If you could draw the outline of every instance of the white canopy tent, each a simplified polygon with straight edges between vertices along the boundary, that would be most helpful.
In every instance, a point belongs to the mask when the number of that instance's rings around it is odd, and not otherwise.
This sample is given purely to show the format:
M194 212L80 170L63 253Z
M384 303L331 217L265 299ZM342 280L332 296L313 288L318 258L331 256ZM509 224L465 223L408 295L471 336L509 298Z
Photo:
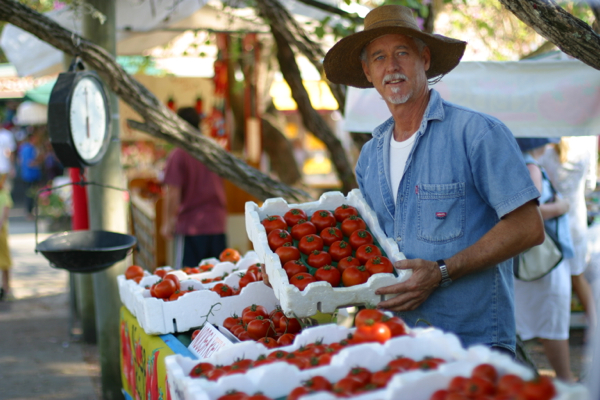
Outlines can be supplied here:
M505 123L517 137L548 137L600 135L600 72L577 60L543 60L537 61L503 62L462 62L439 82L433 86L445 100L495 116ZM360 89L349 87L347 97L343 129L350 132L363 132L368 133L391 116L386 104L375 89Z
M152 2L135 0L117 0L117 55L139 55L149 49L166 44L188 29L200 29L218 31L229 31L248 30L268 33L270 28L260 21L254 22L254 9L250 8L229 9L228 14L220 10L222 2L205 0L179 0L174 7L172 0L156 0ZM63 53L29 33L8 23L4 28L0 40L0 45L9 61L17 70L19 76L41 76L64 71ZM65 8L45 14L66 28L81 35L82 29L81 16L75 16L71 9ZM301 18L321 19L329 14L291 0L283 0L282 4L294 15Z

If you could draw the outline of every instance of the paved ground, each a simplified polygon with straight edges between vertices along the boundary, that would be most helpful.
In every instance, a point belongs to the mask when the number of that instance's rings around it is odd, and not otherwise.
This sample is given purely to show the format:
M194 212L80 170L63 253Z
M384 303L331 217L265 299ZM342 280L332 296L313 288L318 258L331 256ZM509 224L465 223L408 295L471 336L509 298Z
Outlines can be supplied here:
M34 252L36 242L33 222L25 220L23 211L17 208L12 211L10 222L10 245L14 261L13 276L13 286L16 299L10 302L0 302L0 400L58 399L73 400L92 400L101 399L97 346L82 343L74 333L70 310L68 272L51 268L43 256ZM573 329L571 337L571 352L572 366L575 376L579 378L584 377L586 364L585 333L584 329ZM547 375L553 374L542 352L541 347L536 341L528 341L525 346L541 373ZM595 257L590 275L596 294L600 294L600 280L595 272L600 270L600 257ZM592 236L599 239L594 242L595 253L600 254L600 224L591 231ZM37 240L41 242L46 235L42 234Z

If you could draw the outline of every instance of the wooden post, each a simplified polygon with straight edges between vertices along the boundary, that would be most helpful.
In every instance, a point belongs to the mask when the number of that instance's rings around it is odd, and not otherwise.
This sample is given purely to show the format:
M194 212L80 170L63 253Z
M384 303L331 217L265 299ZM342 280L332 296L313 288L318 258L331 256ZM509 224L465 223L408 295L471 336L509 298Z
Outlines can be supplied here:
M103 400L122 399L119 348L119 313L121 305L116 277L125 272L126 264L123 260L107 269L94 274L94 289L98 343L100 357ZM89 193L88 200L91 229L127 233L127 211L124 191L91 185L87 188ZM109 96L112 117L110 145L102 161L98 164L88 169L88 182L120 188L126 188L121 161L121 145L119 140L118 99L112 91ZM116 52L116 0L85 0L106 17L104 24L90 14L84 15L84 36L105 49L114 56Z

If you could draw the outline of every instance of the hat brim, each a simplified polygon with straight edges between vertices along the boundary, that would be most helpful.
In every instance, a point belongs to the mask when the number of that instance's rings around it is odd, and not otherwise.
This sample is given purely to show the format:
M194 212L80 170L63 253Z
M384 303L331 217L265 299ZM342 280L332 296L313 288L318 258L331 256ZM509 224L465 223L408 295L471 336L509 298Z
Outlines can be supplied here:
M430 48L431 54L430 68L426 73L428 80L448 73L457 66L465 51L466 42L436 34L430 34L407 27L397 26L385 26L355 33L342 39L332 47L326 55L323 64L327 79L334 83L363 88L370 88L374 86L367 79L362 68L360 57L363 48L370 42L381 36L389 34L399 34L419 38Z

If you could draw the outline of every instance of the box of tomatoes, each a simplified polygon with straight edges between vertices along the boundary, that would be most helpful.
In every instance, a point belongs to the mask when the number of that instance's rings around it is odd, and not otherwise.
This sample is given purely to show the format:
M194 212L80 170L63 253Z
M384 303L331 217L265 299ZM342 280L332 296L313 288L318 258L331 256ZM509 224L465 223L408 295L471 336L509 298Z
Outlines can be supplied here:
M359 190L355 188L345 196L340 192L326 192L317 201L291 205L281 198L267 199L260 208L255 202L246 202L245 214L247 233L257 254L263 261L271 284L285 314L289 316L304 317L315 315L319 311L325 313L334 312L337 308L356 305L375 305L384 297L375 295L376 289L406 280L412 272L394 269L393 263L405 258L393 240L386 237L379 225L375 214L367 204Z

